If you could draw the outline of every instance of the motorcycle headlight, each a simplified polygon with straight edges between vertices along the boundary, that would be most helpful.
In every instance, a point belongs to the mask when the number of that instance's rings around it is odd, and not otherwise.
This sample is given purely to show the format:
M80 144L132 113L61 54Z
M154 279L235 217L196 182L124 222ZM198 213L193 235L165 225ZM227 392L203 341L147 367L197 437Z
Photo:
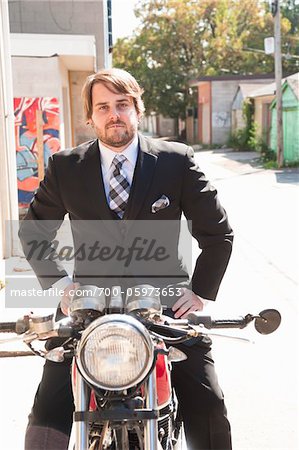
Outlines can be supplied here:
M81 340L78 346L77 363L82 376L93 385L101 389L108 390L121 390L130 388L137 384L145 378L152 366L154 358L154 347L150 335L144 326L136 319L126 315L114 314L111 316L105 316L96 320L83 332Z

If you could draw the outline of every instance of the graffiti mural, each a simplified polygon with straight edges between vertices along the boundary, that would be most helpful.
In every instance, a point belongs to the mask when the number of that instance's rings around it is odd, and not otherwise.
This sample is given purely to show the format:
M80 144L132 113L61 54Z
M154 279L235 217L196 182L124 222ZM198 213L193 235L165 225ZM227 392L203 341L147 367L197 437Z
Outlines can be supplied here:
M19 208L26 208L32 199L35 191L39 185L38 168L37 131L36 112L38 110L42 111L43 127L43 135L44 165L46 168L48 159L51 155L60 149L59 130L60 121L59 118L59 105L57 99L48 97L36 98L23 97L14 99L15 131L16 145L18 194Z

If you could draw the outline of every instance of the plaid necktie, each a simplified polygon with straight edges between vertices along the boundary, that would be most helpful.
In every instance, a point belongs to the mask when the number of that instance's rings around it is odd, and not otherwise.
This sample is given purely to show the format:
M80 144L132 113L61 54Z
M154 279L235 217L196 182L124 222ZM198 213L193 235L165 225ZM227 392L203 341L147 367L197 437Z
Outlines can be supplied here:
M124 174L122 170L122 166L127 158L123 155L116 155L112 162L112 167L113 171L110 179L109 204L111 210L115 211L120 218L123 217L128 200L129 197L130 185Z

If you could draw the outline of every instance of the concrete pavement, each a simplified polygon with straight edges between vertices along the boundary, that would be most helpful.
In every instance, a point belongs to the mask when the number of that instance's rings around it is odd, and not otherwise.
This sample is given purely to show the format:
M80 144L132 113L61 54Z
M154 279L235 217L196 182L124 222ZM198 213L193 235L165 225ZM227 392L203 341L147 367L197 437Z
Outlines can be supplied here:
M216 304L212 305L216 315L242 315L248 312L254 313L269 307L277 308L282 313L282 323L280 329L271 336L258 336L253 327L236 334L254 340L256 344L244 344L236 341L222 340L214 338L214 355L221 385L224 391L233 433L233 446L235 450L298 449L298 319L299 219L299 174L298 169L276 171L263 169L256 166L255 160L256 154L247 152L238 153L218 151L197 153L196 159L217 188L222 202L226 209L235 232L235 243L232 258L220 290Z

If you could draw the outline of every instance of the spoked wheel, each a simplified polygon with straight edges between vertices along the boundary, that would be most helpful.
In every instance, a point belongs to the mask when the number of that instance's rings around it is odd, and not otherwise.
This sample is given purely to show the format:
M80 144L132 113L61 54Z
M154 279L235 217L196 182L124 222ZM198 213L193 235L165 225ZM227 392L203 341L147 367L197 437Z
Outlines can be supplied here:
M186 446L186 445L183 422L180 410L180 408L178 408L177 415L175 420L174 431L174 439L173 450L182 450L187 447Z
M125 426L111 431L108 421L104 426L100 435L92 437L92 441L90 445L88 450L143 450L143 447L140 447L136 442L132 443L129 438L130 434Z
M100 446L99 448L100 443L100 439L96 438L95 438L89 447L89 450L100 450Z
M186 448L186 444L184 432L183 427L181 427L180 431L175 444L173 446L173 450L182 450Z
M88 450L109 450L107 449L115 450L114 441L112 438L112 431L109 425L109 421L106 421L103 426L100 435L96 435L91 438L91 443Z

